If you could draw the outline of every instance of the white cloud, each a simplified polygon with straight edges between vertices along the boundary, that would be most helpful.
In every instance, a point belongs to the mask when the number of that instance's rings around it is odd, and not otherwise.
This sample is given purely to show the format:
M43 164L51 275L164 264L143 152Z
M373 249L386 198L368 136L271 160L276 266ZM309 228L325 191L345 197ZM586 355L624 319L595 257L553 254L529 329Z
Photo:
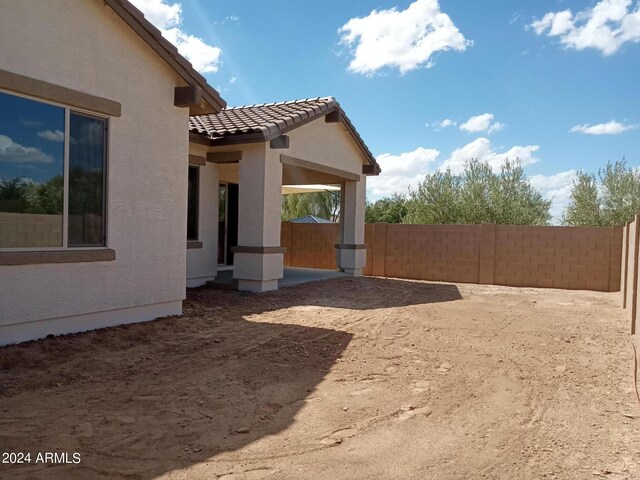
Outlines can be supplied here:
M489 139L481 137L464 146L453 151L449 158L444 161L440 167L440 170L450 169L454 173L459 173L463 171L465 163L473 159L489 163L494 170L498 170L503 163L507 160L513 161L519 160L522 166L530 165L539 161L534 152L540 149L538 145L520 146L517 145L504 152L499 152L495 151Z
M395 155L386 153L378 156L377 160L381 167L382 171L381 175L376 177L369 177L367 180L367 187L369 192L372 197L376 198L390 195L394 193L406 193L409 186L415 187L419 181L423 180L425 175L433 170L432 166L440 153L438 150L419 147L413 151Z
M222 52L220 48L209 45L199 38L188 34L182 30L182 7L180 3L169 3L165 0L131 0L134 5L144 13L145 17L161 31L164 37L176 46L181 54L190 61L195 69L202 73L217 72L219 67L220 59Z
M534 175L529 178L532 186L541 191L545 199L551 200L552 204L550 210L551 215L554 223L558 223L563 213L570 202L570 197L572 181L576 178L576 170L570 170L547 176L545 175Z
M229 84L235 84L237 80L237 77L234 76L229 79Z
M581 11L574 15L571 10L547 13L542 19L535 21L529 25L539 35L545 34L551 37L558 37L565 47L580 50L591 48L598 50L605 55L611 55L617 52L627 42L640 42L640 2L632 0L601 0L592 8Z
M171 4L165 3L165 0L132 0L133 4L144 13L145 17L159 29L165 29L179 25L181 21L182 6L178 3Z
M20 123L25 126L30 127L36 127L44 125L44 122L36 120L20 119L19 118L19 123Z
M46 140L60 143L64 142L65 135L64 132L57 130L53 131L49 130L37 132L37 136Z
M612 120L612 121L605 123L591 125L589 124L577 125L571 128L570 132L576 133L575 132L593 135L614 135L640 128L640 124L625 124Z
M479 115L470 117L467 121L460 125L460 130L472 133L485 132L488 134L504 129L505 125L499 122L494 122L494 115L490 113L486 113Z
M466 39L454 24L448 15L441 11L437 0L416 0L405 10L399 11L395 8L384 10L373 10L367 17L351 19L339 29L342 44L352 48L353 57L348 68L352 72L367 74L372 74L385 67L398 68L401 74L423 66L430 67L433 63L432 56L437 52L450 50L463 51L473 43Z
M240 17L235 15L229 15L231 16L226 16L224 20L222 22L223 24L227 22L230 22L238 24L239 23Z
M573 22L571 10L566 10L555 13L547 13L541 20L535 21L530 25L536 32L536 34L541 35L548 29L548 36L556 36L565 34L573 28Z
M428 127L432 127L437 131L441 129L446 128L457 125L457 122L451 119L446 118L441 121L437 121L433 123L426 123L425 126Z
M53 157L34 147L26 147L13 141L10 137L0 134L0 162L23 163L51 163L54 161Z
M413 151L395 155L386 153L378 156L377 160L383 170L380 176L367 178L367 190L370 201L397 193L407 193L408 187L416 187L419 182L424 180L426 174L431 173L437 170L444 171L449 167L454 174L462 173L466 162L472 159L488 162L496 172L507 159L513 161L519 159L523 166L531 165L539 160L533 154L540 148L536 145L530 146L514 146L505 152L496 152L487 138L480 138L454 151L449 157L437 165L440 154L439 150L420 147ZM532 177L532 182L536 188L540 188L545 196L553 199L554 205L551 212L562 211L569 192L563 190L569 183L571 179L567 177L573 171L549 177L540 175Z

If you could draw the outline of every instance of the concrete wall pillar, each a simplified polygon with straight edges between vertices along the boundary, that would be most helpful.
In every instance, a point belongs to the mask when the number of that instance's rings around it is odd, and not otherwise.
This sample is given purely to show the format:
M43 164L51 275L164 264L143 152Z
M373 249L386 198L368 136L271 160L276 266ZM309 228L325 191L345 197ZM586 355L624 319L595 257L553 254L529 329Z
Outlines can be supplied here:
M494 285L495 267L496 233L497 228L496 224L483 224L478 226L479 232L479 261L478 284Z
M386 260L387 223L375 223L373 226L373 232L372 239L370 243L370 247L373 251L373 255L371 256L372 262L372 276L385 276L386 274L385 268Z
M627 308L627 297L628 279L629 245L629 235L630 223L626 222L623 230L622 249L621 281L622 304L622 308L625 309Z
M234 277L238 282L238 289L257 292L278 289L278 282L283 276L284 249L280 247L281 229L282 165L279 160L279 155L266 144L263 149L245 153L239 164L239 207L238 230L238 246L234 248Z
M363 174L358 181L345 181L341 189L341 218L340 239L337 245L337 265L341 271L354 276L361 276L366 263L366 248L364 244L366 188L366 178Z
M638 257L640 253L640 215L636 215L633 222L629 224L628 267L627 274L626 307L629 311L631 326L631 334L636 334L636 329L638 290L638 270L639 264Z

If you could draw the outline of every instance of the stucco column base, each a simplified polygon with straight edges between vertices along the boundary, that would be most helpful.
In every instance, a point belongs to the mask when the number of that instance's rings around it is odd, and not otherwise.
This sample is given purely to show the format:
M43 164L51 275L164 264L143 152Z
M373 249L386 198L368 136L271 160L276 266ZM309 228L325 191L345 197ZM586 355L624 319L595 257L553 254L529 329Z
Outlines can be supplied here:
M237 287L238 291L253 292L263 292L270 291L278 289L278 280L259 281L249 280L238 280Z
M258 292L278 289L278 280L283 278L284 249L277 247L257 247L257 249L263 249L268 248L280 250L283 252L271 253L251 253L241 251L251 247L236 247L234 255L234 272L233 276L238 282L238 289L244 291L251 291Z
M343 268L340 270L344 273L354 277L361 277L363 274L363 269L361 268L359 269Z
M366 250L364 245L345 245L347 246L336 245L337 251L337 264L341 271L355 277L362 276L362 272L366 264Z

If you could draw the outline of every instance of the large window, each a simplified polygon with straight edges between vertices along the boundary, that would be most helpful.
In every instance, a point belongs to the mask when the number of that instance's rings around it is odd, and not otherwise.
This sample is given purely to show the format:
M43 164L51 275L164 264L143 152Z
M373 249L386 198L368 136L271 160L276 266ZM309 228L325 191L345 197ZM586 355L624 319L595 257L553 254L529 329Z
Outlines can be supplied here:
M199 198L198 200L199 192L199 167L189 167L188 182L188 199L187 222L187 240L198 240L198 208Z
M106 120L77 112L67 108L0 92L0 248L37 248L92 247L105 245L105 194Z

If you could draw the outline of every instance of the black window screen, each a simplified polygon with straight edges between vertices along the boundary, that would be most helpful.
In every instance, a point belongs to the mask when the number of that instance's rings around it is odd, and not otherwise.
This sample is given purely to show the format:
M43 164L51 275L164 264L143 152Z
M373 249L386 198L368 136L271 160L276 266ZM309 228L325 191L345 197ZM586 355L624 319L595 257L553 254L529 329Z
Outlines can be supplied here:
M198 208L199 186L199 169L196 167L189 167L188 186L188 201L187 224L187 240L198 240Z

